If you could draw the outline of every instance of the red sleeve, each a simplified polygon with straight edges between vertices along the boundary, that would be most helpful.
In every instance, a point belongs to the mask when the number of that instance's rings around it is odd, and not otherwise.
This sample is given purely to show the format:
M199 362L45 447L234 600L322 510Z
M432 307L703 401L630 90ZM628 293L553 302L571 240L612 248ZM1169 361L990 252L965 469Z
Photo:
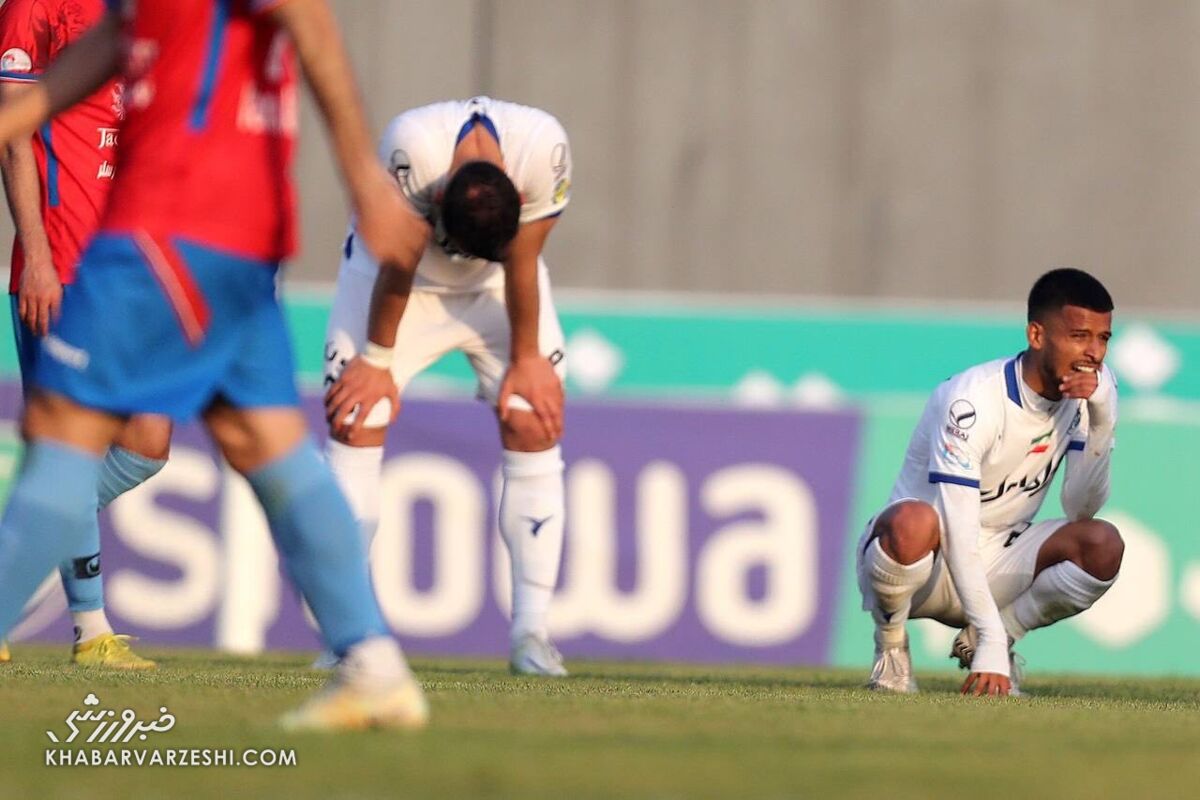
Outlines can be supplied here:
M0 10L0 72L18 76L25 73L40 73L46 69L52 55L51 28L48 14L43 0L6 0Z

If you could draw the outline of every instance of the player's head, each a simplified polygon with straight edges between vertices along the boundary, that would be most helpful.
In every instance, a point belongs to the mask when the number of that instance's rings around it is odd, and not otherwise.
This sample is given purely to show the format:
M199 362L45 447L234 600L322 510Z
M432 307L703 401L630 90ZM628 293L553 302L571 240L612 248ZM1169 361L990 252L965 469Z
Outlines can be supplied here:
M1104 359L1111 334L1113 303L1111 296L1100 281L1084 271L1071 268L1059 268L1046 273L1035 282L1028 299L1027 337L1031 354L1048 387L1057 387L1059 379L1074 369L1098 369Z
M513 183L499 166L487 161L469 161L457 169L446 186L441 200L441 214L445 232L456 248L470 255L492 261L503 261L511 242L517 233L520 213L520 197Z

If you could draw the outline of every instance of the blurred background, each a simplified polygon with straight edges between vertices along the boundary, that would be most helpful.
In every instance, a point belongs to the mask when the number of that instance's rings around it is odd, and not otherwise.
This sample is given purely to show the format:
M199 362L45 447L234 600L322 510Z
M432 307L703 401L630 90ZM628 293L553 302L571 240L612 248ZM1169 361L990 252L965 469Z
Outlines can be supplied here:
M887 495L923 401L940 380L975 363L1017 353L1024 345L1024 299L1035 277L1053 266L1079 266L1103 279L1117 301L1116 334L1108 359L1122 380L1122 417L1108 517L1117 522L1129 546L1122 578L1102 603L1074 621L1030 636L1022 651L1037 670L1198 674L1194 653L1200 625L1200 540L1195 535L1200 443L1200 93L1200 2L1064 0L342 0L335 2L377 132L402 109L480 93L543 108L558 116L570 136L574 160L572 204L550 238L547 258L569 346L568 533L554 632L567 656L855 665L871 662L870 626L851 576L853 540ZM415 653L505 653L506 567L494 530L498 447L490 414L471 399L474 380L462 359L452 356L415 383L389 443L384 520L376 551L376 584L388 619ZM303 613L280 581L264 526L243 484L218 464L198 430L183 430L164 474L117 502L106 518L105 562L111 616L148 641L213 645L235 651L317 647ZM323 335L347 214L312 107L308 107L299 164L305 246L283 289L315 430L321 430L319 403ZM20 635L67 641L62 602L49 582ZM919 665L944 664L954 630L917 622L913 653ZM4 419L16 418L15 357L10 346L1 355ZM12 425L2 446L11 470L20 448ZM1057 514L1055 488L1043 513Z

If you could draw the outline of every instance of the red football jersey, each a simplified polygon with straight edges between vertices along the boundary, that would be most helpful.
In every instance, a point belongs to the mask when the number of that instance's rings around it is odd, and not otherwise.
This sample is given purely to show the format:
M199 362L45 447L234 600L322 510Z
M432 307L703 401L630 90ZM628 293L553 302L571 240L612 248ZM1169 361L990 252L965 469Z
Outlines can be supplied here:
M295 242L295 199L290 173L298 120L298 95L290 41L263 13L280 0L110 0L108 5L124 15L126 40L124 73L126 117L121 129L120 168L101 227L107 232L142 232L158 240L176 236L246 257L276 262L293 253Z
M42 218L58 275L63 284L71 283L83 248L97 229L113 180L119 121L122 113L120 85L114 81L42 127L32 141L41 181ZM32 82L71 43L93 25L105 11L104 0L7 0L0 8L0 80L7 82ZM14 243L11 267L10 292L17 291L25 259L18 238Z

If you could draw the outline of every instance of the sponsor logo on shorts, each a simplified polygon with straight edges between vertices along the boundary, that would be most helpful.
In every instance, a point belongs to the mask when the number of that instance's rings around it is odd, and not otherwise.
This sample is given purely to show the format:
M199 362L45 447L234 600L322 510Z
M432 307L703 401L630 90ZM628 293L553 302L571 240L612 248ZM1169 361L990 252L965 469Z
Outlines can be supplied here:
M43 340L44 351L52 358L68 367L81 371L87 368L90 361L90 357L86 350L72 346L53 334L49 334Z
M976 410L972 403L964 399L957 399L951 404L948 412L950 421L955 427L964 430L970 429L975 424L977 417Z

